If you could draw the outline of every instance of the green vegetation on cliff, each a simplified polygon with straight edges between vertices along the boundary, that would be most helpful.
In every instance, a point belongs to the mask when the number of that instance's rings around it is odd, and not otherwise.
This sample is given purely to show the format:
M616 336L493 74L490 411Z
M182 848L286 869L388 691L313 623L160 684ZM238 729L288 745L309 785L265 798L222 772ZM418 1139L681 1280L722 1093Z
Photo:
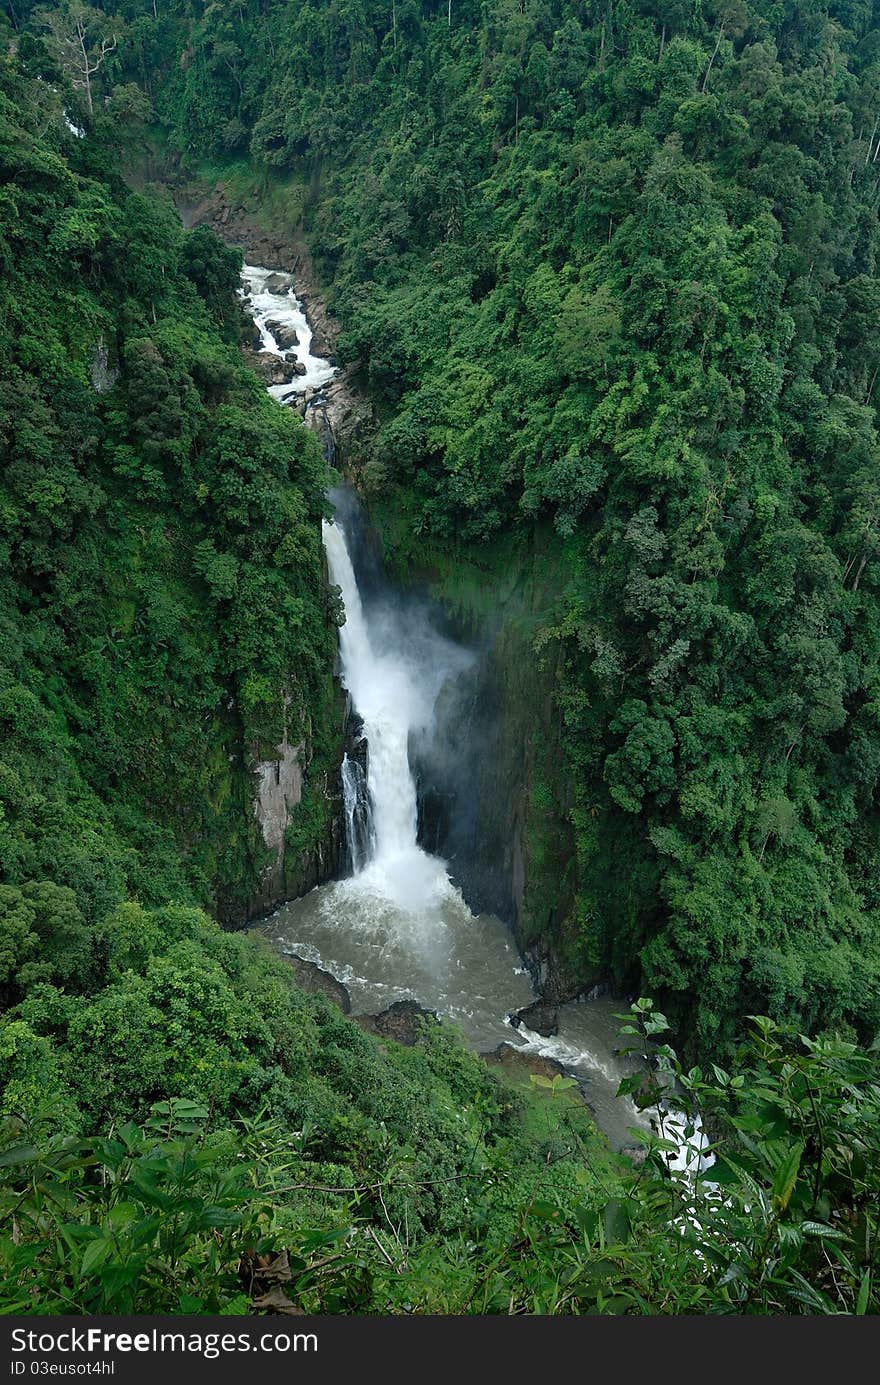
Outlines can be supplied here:
M524 1134L515 1118L520 1100L450 1036L432 1024L418 1048L382 1047L321 997L306 996L296 987L290 967L251 934L225 933L198 909L180 905L150 910L131 902L113 911L91 942L57 926L42 948L43 968L23 970L15 1004L0 1026L0 1312L244 1311L259 1294L240 1270L241 1256L289 1251L294 1277L275 1281L304 1305L329 1312L371 1303L370 1279L409 1253L452 1256L445 1242L478 1241L491 1221L493 1243L508 1235L530 1197L582 1197L581 1149L614 1181L608 1157L581 1102ZM407 1297L421 1294L430 1303L430 1283L394 1275L373 1301L402 1308ZM54 948L62 946L66 967L59 967Z
M671 1071L683 1087L677 1135L658 1107L659 1136L647 1135L646 1163L635 1172L610 1159L571 1080L555 1076L501 1084L443 1028L427 1021L414 1048L378 1044L324 1000L297 992L289 969L248 935L224 935L197 910L124 911L111 922L105 987L86 995L37 984L0 1033L6 1115L0 1140L0 1312L147 1313L237 1312L498 1313L863 1313L876 1310L880 1102L877 1058L840 1041L806 1044L760 1020L732 1072L681 1070L669 1049L656 1049L658 1085L636 1078L641 1105L656 1106ZM700 1177L669 1176L668 1153L694 1137L693 1102L715 1130L715 1164ZM664 1020L639 1001L630 1029L639 1048L663 1035Z
M107 109L80 138L65 123L61 96L39 74L44 64L22 40L20 62L2 57L0 284L0 543L2 547L0 708L2 722L0 852L6 917L30 911L33 892L49 880L80 927L92 929L129 895L149 904L191 899L243 918L267 857L253 813L253 761L274 753L286 725L293 743L327 700L336 634L325 591L318 520L324 508L325 467L313 437L272 401L240 360L239 257L205 229L185 236L171 206L126 188L114 163L120 118ZM3 988L19 966L46 966L31 933L9 926L18 943L4 959ZM63 962L75 976L80 958Z

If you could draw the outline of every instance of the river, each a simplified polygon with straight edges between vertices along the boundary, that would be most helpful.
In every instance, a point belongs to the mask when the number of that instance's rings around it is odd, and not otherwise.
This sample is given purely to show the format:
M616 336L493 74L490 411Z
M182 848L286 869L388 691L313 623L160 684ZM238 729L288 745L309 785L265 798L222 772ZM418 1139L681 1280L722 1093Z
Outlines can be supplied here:
M350 991L353 1013L373 1013L400 999L411 998L454 1023L472 1049L485 1052L504 1042L562 1062L581 1082L598 1123L615 1148L632 1143L631 1128L642 1120L629 1098L617 1098L617 1085L631 1065L615 1052L622 1002L608 997L560 1006L558 1035L547 1039L510 1023L509 1016L537 998L508 926L495 916L472 914L444 861L419 846L417 792L408 754L412 738L432 735L437 696L468 668L476 654L444 636L423 602L388 589L367 590L352 558L358 551L355 529L362 521L355 496L344 489L334 493L336 520L323 526L330 580L340 588L346 617L339 634L340 673L354 710L363 721L364 754L344 761L343 772L350 875L285 904L260 927L278 951L308 959L336 976ZM307 390L315 404L336 368L311 353L312 332L287 275L259 267L243 267L243 297L260 333L262 350L289 363L290 379L269 389L278 402L289 403Z

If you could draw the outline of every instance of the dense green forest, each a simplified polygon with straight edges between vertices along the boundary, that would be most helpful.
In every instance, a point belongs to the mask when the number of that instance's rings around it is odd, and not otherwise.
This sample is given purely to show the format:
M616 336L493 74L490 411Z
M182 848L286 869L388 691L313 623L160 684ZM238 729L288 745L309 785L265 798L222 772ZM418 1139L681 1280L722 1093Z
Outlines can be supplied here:
M877 1309L880 951L877 911L876 476L880 35L869 7L568 3L133 3L96 8L6 0L0 20L0 620L0 1119L0 1312L456 1312L865 1312ZM240 917L266 863L252 812L252 766L289 728L313 738L299 841L320 830L320 776L330 762L336 605L324 582L319 527L328 475L315 440L242 365L237 256L206 229L183 233L168 195L138 184L145 141L170 169L247 168L297 210L379 425L358 465L362 489L403 519L413 563L439 550L488 566L499 535L526 561L536 534L551 531L563 574L553 617L535 640L552 682L565 759L533 805L568 853L570 902L556 942L574 978L596 972L662 997L688 1050L726 1065L681 1066L650 1003L633 1007L632 1039L658 1072L632 1085L659 1125L638 1170L606 1150L568 1078L501 1079L430 1021L412 1049L377 1040L295 985L290 969L251 935L227 933L210 917ZM698 1110L717 1152L710 1180L670 1176L663 1101L673 1101L692 1135Z

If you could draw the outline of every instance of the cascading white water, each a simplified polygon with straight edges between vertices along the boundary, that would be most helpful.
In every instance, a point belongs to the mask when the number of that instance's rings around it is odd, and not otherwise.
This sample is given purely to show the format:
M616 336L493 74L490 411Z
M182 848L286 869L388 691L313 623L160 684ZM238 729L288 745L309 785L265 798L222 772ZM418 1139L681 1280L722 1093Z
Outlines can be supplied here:
M342 679L363 722L369 757L367 783L372 812L371 857L360 866L372 870L371 884L404 909L413 910L452 889L443 861L426 854L417 844L418 817L416 788L409 761L408 746L410 730L430 716L433 708L426 705L431 689L417 680L403 650L374 648L343 529L338 522L323 523L323 536L331 581L339 587L346 615L339 634ZM356 874L359 870L355 852L350 849Z
M327 361L311 354L312 328L286 274L251 265L244 265L242 271L243 287L242 291L260 336L261 350L298 366L301 373L292 374L290 381L269 386L267 391L280 402L288 402L294 395L326 385L336 373L336 368ZM296 344L284 347L277 334L293 334ZM266 286L278 280L278 289L271 289Z
M417 843L417 796L408 756L409 730L432 713L425 705L425 690L402 650L399 631L396 645L378 652L374 646L343 529L338 522L324 523L323 535L331 580L340 588L346 616L339 638L343 681L363 722L368 749L367 787L373 814L368 849L364 851L357 835L358 779L361 768L346 758L343 767L343 790L349 829L349 849L355 876L345 883L350 906L353 894L375 905L376 897L398 907L391 924L398 929L431 921L420 939L433 950L432 969L436 972L444 960L441 942L449 917L472 918L464 901L449 879L444 862L423 852ZM581 1007L568 1036L543 1037L520 1025L515 1043L523 1049L554 1060L573 1070L600 1076L612 1093L628 1068L610 1048L604 1053L578 1033L577 1019L586 1018L586 1007ZM714 1159L701 1157L707 1140L699 1124L691 1142L683 1140L684 1122L668 1114L661 1116L660 1134L681 1146L667 1156L671 1171L689 1175L708 1167ZM615 1098L615 1126L625 1122L631 1128L645 1121L630 1097Z

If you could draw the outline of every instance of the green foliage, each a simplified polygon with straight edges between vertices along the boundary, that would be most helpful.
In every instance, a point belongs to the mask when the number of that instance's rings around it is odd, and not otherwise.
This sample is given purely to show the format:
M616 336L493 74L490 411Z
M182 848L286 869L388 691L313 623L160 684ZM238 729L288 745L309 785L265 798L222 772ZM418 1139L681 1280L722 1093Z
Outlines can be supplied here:
M625 1083L654 1127L637 1129L646 1153L638 1168L611 1166L570 1079L534 1077L524 1087L498 1086L479 1063L436 1027L414 1051L386 1045L383 1053L340 1016L329 1053L314 1050L301 1079L323 1082L328 1099L320 1131L261 1110L232 1122L207 1104L180 1097L155 1102L135 1121L117 1121L99 1138L59 1129L56 1109L34 1107L31 1119L8 1118L0 1158L5 1180L0 1206L4 1312L201 1312L284 1311L402 1313L856 1313L877 1312L877 1193L880 1186L880 1071L876 1057L837 1039L805 1041L758 1017L733 1074L718 1067L685 1071L662 1039L668 1025L647 1000L638 1001L626 1028L651 1067ZM361 1050L358 1087L346 1087L353 1070L341 1058ZM430 1162L416 1155L431 1130ZM330 1016L322 1001L313 1010L322 1026ZM406 1144L403 1125L415 1119L412 1144ZM390 1080L394 1103L380 1105Z
M621 1289L633 1304L652 1294L662 1295L662 1312L861 1314L880 1310L878 1287L878 1191L880 1184L880 1067L876 1045L867 1053L835 1036L812 1040L782 1028L766 1017L751 1017L750 1034L729 1071L716 1066L685 1069L668 1045L655 1043L669 1028L648 999L638 1001L625 1031L635 1036L639 1051L650 1050L654 1073L645 1091L645 1078L627 1079L624 1085L654 1117L646 1143L646 1174L635 1189L638 1214L656 1225L661 1218L680 1235L692 1268L684 1282L674 1272L660 1290L670 1262L651 1260L636 1232L621 1260ZM666 1164L673 1152L680 1163L688 1159L688 1174L670 1178Z
M119 15L70 2L43 13L18 0L0 22L0 631L0 940L3 1310L36 1312L263 1311L285 1299L310 1312L876 1312L880 1102L876 1048L857 1048L880 1024L877 699L877 42L867 10L622 4L361 4L162 5L123 0ZM555 548L555 589L529 639L556 710L537 738L525 855L547 897L533 914L572 970L658 991L703 1069L685 1068L662 1039L666 1021L640 1000L630 1028L654 1070L629 1092L657 1122L639 1170L610 1160L566 1078L505 1088L439 1027L411 1051L377 1044L293 981L253 939L224 935L196 903L237 914L261 876L247 765L282 741L312 741L311 778L286 843L290 867L325 829L334 628L318 543L326 474L314 440L270 400L237 357L236 257L206 230L184 235L168 202L124 185L116 162L149 112L183 164L250 158L265 186L287 178L344 329L338 346L374 399L381 424L362 477L418 549L486 558ZM668 1167L683 1139L711 1139L712 1169ZM94 71L79 68L70 38L80 23ZM742 1047L740 1016L768 1012Z
M191 1135L204 1127L209 1112L191 1101L158 1102L143 1128L125 1122L105 1137L88 1140L45 1132L39 1145L12 1144L1 1155L5 1173L4 1221L14 1214L17 1235L4 1235L1 1252L6 1266L3 1311L24 1313L233 1312L248 1304L236 1274L238 1244L260 1244L262 1207L254 1196L255 1176L262 1162L254 1143L229 1132L205 1132L200 1140Z
M225 325L232 340L237 340L239 335L239 318L234 309L234 295L240 287L241 256L239 252L224 244L207 227L198 227L182 241L178 263L183 274L192 282L220 320Z
M379 1044L322 999L300 993L287 966L253 935L225 934L199 910L173 906L149 912L127 904L108 922L104 933L105 981L88 994L70 995L48 982L37 982L0 1023L0 1113L4 1121L0 1239L4 1312L240 1311L248 1302L241 1264L286 1252L293 1270L287 1291L315 1311L397 1310L407 1295L423 1301L420 1273L400 1281L409 1256L459 1254L466 1241L477 1244L491 1225L496 1244L517 1221L521 1196L549 1196L576 1187L573 1138L607 1168L608 1158L581 1102L566 1113L573 1135L537 1110L522 1124L518 1117L525 1098L503 1087L446 1029L431 1023L414 1050Z
M21 888L0 884L0 994L7 1003L19 998L36 982L47 981L62 984L86 985L101 967L96 957L96 939L88 928L76 904L73 890L47 882L28 882Z

